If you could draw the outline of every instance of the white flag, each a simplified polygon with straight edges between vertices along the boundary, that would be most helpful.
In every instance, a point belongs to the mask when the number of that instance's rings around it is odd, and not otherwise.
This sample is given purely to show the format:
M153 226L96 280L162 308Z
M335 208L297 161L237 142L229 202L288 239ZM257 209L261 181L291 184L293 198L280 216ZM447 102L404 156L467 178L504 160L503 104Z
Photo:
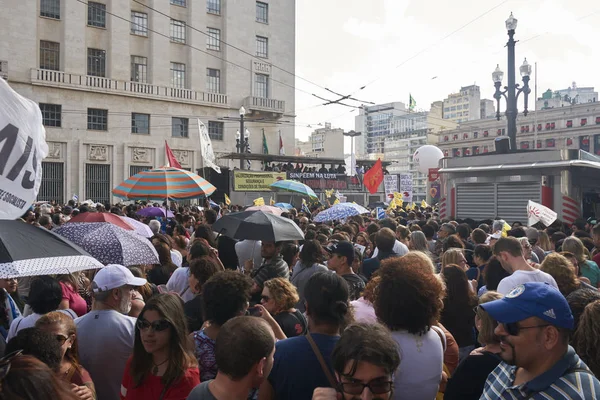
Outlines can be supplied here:
M552 210L551 209L533 201L529 200L527 208L528 218L528 226L532 226L538 222L542 222L547 227L551 225L557 218L557 213Z
M200 119L198 119L199 135L201 154L203 161L203 165L210 167L218 173L221 173L220 167L215 164L215 158L210 137L207 129Z
M345 162L346 174L348 176L355 176L356 174L356 159L354 154L349 155L351 156L345 158Z

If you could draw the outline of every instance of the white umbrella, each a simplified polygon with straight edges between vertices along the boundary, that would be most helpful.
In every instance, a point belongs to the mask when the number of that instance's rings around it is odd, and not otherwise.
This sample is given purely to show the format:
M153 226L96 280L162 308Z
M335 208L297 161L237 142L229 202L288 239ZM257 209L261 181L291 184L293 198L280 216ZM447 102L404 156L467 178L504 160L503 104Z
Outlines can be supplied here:
M148 238L152 237L154 235L152 231L148 225L141 222L132 218L124 216L119 217L134 228L134 232L143 237Z

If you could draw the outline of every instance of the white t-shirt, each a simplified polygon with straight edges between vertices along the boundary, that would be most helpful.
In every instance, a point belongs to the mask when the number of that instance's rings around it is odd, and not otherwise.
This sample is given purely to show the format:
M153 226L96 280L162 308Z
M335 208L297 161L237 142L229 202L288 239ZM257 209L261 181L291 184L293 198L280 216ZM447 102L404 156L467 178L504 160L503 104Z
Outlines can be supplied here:
M501 280L498 286L497 291L504 295L508 294L512 289L521 284L529 282L544 282L549 284L558 289L558 287L554 278L550 275L542 271L538 270L529 271L517 270L511 275Z
M436 398L443 369L443 358L444 348L440 336L432 327L426 334L422 336L411 334L406 331L393 331L392 336L399 346L401 361L400 365L394 376L394 393L398 398L414 400L432 400Z
M392 251L400 256L402 256L406 255L409 251L408 247L402 243L400 241L396 240ZM378 254L378 248L375 248L375 250L372 256L374 259Z
M98 400L110 400L119 399L121 385L126 363L133 350L136 318L130 317L113 310L93 310L87 314L75 320L79 345L80 364L90 373L96 389Z
M15 336L16 336L19 331L23 329L34 327L37 320L41 318L44 315L42 314L33 313L25 317L18 317L13 320L10 326L7 336L7 342ZM72 318L76 318L77 316L75 312L69 309L55 311L63 312L68 315Z
M169 279L166 285L169 292L174 292L178 293L184 302L186 302L194 298L196 296L192 292L189 287L188 277L189 273L189 267L180 267L175 270Z

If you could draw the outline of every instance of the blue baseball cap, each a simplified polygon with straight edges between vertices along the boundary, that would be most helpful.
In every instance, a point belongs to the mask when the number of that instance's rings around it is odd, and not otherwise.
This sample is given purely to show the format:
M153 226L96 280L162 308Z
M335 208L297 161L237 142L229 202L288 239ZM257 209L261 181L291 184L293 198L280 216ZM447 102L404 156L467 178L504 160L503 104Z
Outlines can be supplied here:
M517 286L510 291L504 298L479 305L485 311L494 319L500 323L514 323L532 317L537 317L549 323L554 326L569 329L573 329L574 323L573 315L565 297L555 288L547 283L539 282L529 282Z

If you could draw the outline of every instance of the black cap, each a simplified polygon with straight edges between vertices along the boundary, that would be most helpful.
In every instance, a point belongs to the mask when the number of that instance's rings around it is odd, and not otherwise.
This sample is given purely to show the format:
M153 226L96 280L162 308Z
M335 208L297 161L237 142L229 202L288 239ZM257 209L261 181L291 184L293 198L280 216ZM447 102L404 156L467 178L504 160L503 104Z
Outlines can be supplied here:
M352 264L354 260L354 256L355 254L354 250L354 246L351 242L347 241L341 241L331 245L327 247L328 251L333 254L337 254L341 256L346 256L348 264Z

